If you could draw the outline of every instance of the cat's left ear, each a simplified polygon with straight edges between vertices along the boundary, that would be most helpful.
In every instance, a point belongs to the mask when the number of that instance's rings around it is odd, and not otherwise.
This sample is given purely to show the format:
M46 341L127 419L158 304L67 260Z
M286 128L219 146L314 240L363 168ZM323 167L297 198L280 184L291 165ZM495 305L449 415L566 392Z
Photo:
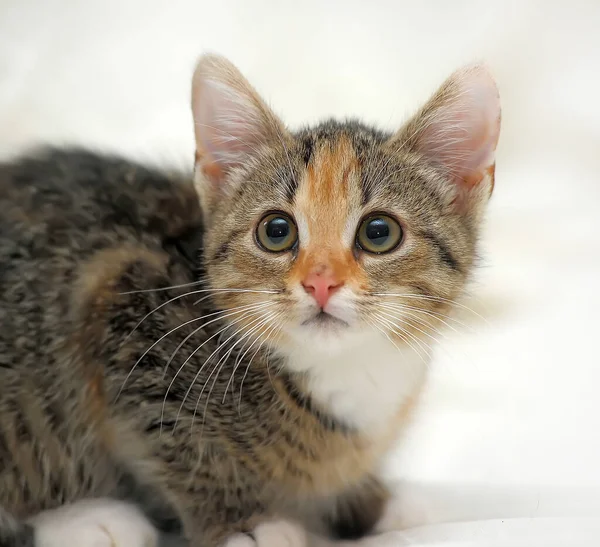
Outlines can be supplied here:
M486 202L494 188L495 152L499 137L501 112L498 90L492 77L484 66L473 65L453 73L428 102L391 140L390 145L396 148L415 152L431 164L437 166L450 184L450 189L455 203L461 212L469 212Z
M197 186L203 198L210 198L210 194L228 191L229 175L234 168L245 163L265 145L281 143L288 135L282 124L235 66L225 58L215 55L204 55L199 61L194 74L192 89L192 105L196 142L196 156Z

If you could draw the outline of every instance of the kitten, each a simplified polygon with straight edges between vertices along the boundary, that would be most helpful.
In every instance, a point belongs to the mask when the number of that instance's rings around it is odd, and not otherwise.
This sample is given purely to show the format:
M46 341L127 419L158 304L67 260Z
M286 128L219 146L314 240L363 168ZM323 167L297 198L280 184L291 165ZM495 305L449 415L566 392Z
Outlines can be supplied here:
M406 125L392 135L356 123L331 121L293 133L286 128L233 65L218 56L204 56L193 78L192 106L197 147L194 176L156 171L132 162L78 150L45 150L0 166L0 492L0 545L43 545L43 527L28 519L42 511L87 498L111 498L136 504L164 537L183 535L192 546L281 545L262 529L278 518L288 518L318 532L344 539L369 534L381 517L389 494L378 476L378 466L405 423L424 380L430 335L441 325L472 271L478 232L493 184L500 115L497 89L486 69L476 66L457 71Z

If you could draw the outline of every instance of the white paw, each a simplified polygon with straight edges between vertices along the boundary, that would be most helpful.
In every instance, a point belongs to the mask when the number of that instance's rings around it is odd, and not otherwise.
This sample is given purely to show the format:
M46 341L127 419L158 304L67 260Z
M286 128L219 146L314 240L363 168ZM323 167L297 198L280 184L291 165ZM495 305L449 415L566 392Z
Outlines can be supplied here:
M245 534L235 534L228 539L222 547L256 547L256 542L249 536Z
M308 543L307 534L303 528L288 521L282 520L275 520L266 522L258 526L252 533L253 538L247 535L237 534L228 539L224 547L307 547Z
M30 521L36 528L36 547L63 547L67 546L88 547L158 547L158 533L141 512L134 506L123 502L106 499L94 499L81 501L39 514Z

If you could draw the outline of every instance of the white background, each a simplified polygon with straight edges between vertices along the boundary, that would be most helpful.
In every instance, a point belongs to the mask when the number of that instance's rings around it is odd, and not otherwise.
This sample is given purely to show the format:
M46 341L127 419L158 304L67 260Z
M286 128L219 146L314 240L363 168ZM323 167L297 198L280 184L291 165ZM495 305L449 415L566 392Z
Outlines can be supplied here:
M197 56L207 49L225 54L238 65L278 113L293 127L327 116L358 116L392 130L452 71L465 62L484 58L497 78L503 105L503 125L497 160L496 186L483 243L480 274L465 303L488 322L465 310L460 317L470 328L448 333L438 349L427 394L396 459L393 472L403 480L400 502L404 526L490 518L580 516L600 516L600 358L598 350L600 289L600 1L363 1L276 1L34 0L0 0L0 155L10 154L37 142L82 143L124 152L158 164L190 166L194 153L189 108L190 77Z

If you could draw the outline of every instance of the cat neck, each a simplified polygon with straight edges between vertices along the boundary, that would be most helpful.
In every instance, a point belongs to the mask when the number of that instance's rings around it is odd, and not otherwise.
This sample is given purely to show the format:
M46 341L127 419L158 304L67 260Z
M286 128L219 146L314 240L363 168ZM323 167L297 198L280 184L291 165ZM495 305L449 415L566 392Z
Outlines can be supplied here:
M341 349L329 353L311 344L305 344L286 354L286 364L290 370L303 373L305 380L303 387L314 401L336 420L367 433L375 433L388 426L398 413L415 394L423 381L427 365L426 356L418 354L412 349L392 342L378 333L356 335L352 343Z

